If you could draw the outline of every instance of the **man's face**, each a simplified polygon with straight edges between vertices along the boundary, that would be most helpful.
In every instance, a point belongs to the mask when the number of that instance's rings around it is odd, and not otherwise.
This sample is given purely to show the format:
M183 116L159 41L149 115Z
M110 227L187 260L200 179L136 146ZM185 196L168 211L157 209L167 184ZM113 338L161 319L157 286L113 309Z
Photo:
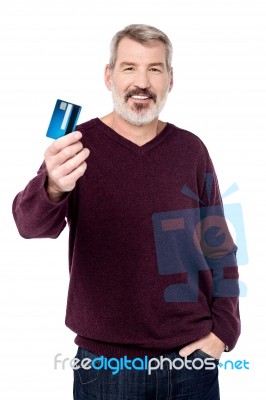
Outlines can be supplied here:
M156 119L161 111L166 101L168 93L172 87L172 69L170 72L166 66L166 51L165 46L162 42L157 41L151 46L143 45L133 40L124 37L119 44L117 54L117 59L113 70L106 69L106 83L108 88L112 91L114 107L114 111L123 119L134 125L139 125L146 124Z

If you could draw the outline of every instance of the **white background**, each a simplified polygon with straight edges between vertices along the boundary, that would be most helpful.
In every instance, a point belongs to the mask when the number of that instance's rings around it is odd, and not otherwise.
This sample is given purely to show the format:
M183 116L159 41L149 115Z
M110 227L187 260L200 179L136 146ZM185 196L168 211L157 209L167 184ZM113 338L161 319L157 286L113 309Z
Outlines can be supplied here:
M0 158L1 190L0 206L1 280L0 296L1 316L0 398L5 399L72 399L72 372L70 368L54 370L54 355L61 352L63 357L73 358L75 354L74 334L64 324L68 279L67 252L67 228L57 240L26 240L21 238L16 229L11 212L13 198L35 174L42 161L44 150L52 142L45 135L56 99L61 98L83 106L79 122L111 112L111 97L104 84L103 71L109 57L109 41L116 31L131 23L145 23L154 25L166 32L174 44L174 57L173 61L175 85L161 117L198 135L207 145L217 172L222 193L236 181L240 190L224 199L225 204L239 202L243 208L249 258L248 264L240 267L240 276L248 288L248 296L241 298L242 334L235 349L221 360L248 360L250 369L220 369L221 399L262 399L264 391L264 361L262 355L265 332L262 324L265 319L265 261L264 257L265 185L264 163L265 145L262 140L265 133L266 79L266 32L264 0L177 0L120 2L116 0L81 1L8 0L0 3L0 40L1 72L0 76L1 144Z

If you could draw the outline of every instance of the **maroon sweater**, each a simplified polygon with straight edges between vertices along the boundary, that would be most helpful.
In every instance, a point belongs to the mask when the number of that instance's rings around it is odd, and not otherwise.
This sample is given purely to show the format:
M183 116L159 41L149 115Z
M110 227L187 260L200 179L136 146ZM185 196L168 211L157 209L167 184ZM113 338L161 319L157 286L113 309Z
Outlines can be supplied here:
M58 203L53 202L48 198L45 188L47 173L43 164L38 173L16 197L13 204L13 213L20 235L26 238L56 238L68 223L69 229L69 265L70 279L66 315L66 325L77 334L75 343L99 355L119 357L125 355L133 357L159 354L202 337L212 331L232 349L236 343L241 330L238 307L238 295L213 295L213 270L200 265L204 261L194 258L191 245L180 240L177 213L181 210L183 216L191 215L186 210L198 210L205 205L220 205L221 201L213 166L205 146L198 137L169 123L159 135L142 146L138 146L117 133L96 118L77 127L83 134L83 145L91 150L85 175L79 179L74 190ZM193 286L193 295L187 298L174 297L179 284L188 284L194 263L197 272L194 276L198 284ZM224 270L227 277L238 279L235 257L235 248L231 246L227 253L227 264ZM212 187L206 187L206 176L214 176ZM162 255L170 242L169 259ZM180 259L181 252L189 254L189 261ZM190 263L190 271L185 270L186 262ZM166 238L165 243L159 244L160 237Z

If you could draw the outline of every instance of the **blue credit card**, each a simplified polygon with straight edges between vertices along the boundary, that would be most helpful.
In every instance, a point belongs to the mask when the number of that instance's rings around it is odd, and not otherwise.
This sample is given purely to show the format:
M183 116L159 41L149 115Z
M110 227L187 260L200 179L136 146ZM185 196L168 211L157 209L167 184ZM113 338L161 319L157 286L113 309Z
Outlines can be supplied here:
M79 115L82 107L77 105L63 100L57 99L55 107L51 119L46 135L47 136L56 139L69 133L74 131L76 126Z

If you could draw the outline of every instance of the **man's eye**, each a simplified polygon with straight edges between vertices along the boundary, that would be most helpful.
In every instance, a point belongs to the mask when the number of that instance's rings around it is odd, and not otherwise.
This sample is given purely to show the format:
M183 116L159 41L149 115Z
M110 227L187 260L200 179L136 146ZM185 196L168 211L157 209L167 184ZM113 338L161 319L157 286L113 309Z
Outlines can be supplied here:
M134 67L127 67L123 70L127 72L129 71L129 72L134 70Z
M152 67L148 70L152 71L150 72L159 73L161 72L158 68Z

